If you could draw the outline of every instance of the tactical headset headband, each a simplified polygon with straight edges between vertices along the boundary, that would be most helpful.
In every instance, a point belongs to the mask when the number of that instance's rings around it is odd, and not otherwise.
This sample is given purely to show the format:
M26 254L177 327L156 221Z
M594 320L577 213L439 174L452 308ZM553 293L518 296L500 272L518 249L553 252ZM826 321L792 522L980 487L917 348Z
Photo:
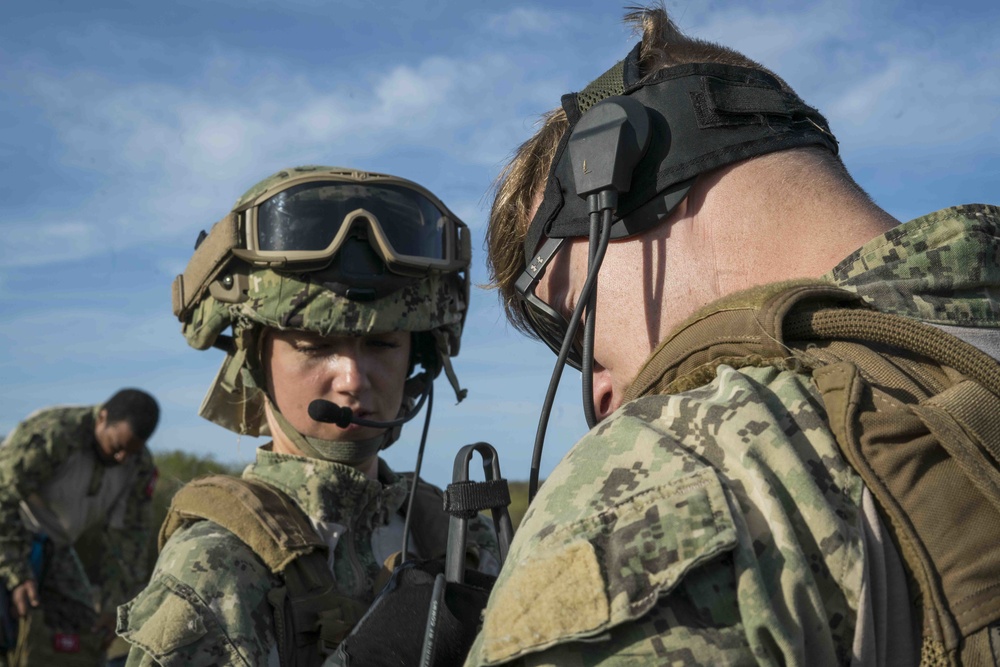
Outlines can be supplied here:
M530 263L543 235L550 238L585 237L589 234L588 204L577 193L568 141L581 117L598 102L614 95L625 95L639 101L648 112L651 136L648 150L633 171L631 188L620 196L611 238L622 238L647 230L665 218L685 197L696 175L745 159L771 152L811 145L822 146L837 155L838 146L823 116L792 93L784 91L776 78L758 69L711 63L685 64L662 69L641 82L638 64L640 43L625 58L581 91L561 97L569 125L558 146L547 181L542 202L529 227L524 247L526 263Z

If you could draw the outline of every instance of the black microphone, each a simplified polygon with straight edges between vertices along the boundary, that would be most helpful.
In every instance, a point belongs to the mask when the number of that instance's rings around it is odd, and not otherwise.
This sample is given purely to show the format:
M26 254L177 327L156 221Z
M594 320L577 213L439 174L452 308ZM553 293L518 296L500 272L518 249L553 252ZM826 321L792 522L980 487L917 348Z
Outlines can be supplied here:
M380 428L393 428L401 425L411 420L418 414L430 391L431 382L427 381L423 383L421 395L417 403L402 417L388 421L370 420L354 416L353 412L350 408L338 405L325 399L315 399L308 405L307 414L315 421L334 424L341 428L345 428L353 423L362 426Z
M420 405L404 417L388 421L371 420L353 416L353 412L350 408L341 406L324 399L316 399L310 403L307 410L310 417L316 421L334 424L341 428L345 428L353 423L362 426L378 428L392 428L405 423L414 417L419 410Z
M353 412L350 408L344 407L323 399L316 399L310 403L307 410L309 415L313 420L326 423L332 423L341 428L345 428L351 424L353 419Z

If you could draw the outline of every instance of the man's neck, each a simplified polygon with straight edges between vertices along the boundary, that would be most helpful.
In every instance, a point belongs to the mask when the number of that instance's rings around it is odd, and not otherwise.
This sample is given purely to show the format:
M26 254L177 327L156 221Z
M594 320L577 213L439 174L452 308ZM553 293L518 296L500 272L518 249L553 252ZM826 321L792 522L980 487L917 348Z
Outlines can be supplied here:
M714 300L751 287L798 278L818 278L863 244L899 223L855 190L820 170L777 155L763 156L701 177L668 223L646 232L633 247L632 264L644 267L644 293L647 303L659 303L659 308L647 308L646 316L651 335L663 337L688 316Z
M818 277L831 269L845 257L869 240L886 232L900 223L849 185L817 169L776 168L763 158L732 167L703 198L700 206L692 210L695 225L705 229L715 259L720 296L757 285L798 278Z

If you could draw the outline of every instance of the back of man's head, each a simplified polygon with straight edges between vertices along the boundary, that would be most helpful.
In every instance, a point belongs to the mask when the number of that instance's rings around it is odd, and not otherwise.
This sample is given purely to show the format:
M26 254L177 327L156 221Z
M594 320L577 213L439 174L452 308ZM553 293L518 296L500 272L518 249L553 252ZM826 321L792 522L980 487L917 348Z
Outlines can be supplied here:
M111 424L118 422L127 421L136 437L147 441L157 427L159 416L159 407L157 401L148 393L142 390L133 388L126 388L118 391L103 404L102 408L106 413L107 422Z
M524 243L533 212L538 205L558 146L569 125L565 111L559 108L545 114L535 135L520 146L497 180L487 235L488 263L494 286L498 288L508 317L514 326L530 334L531 328L517 304L515 284L524 268ZM784 80L752 59L728 47L683 35L662 6L630 11L623 20L642 36L638 62L641 81L646 81L663 69L694 63L711 63L756 69L774 77L783 92L796 95ZM803 169L809 170L812 183L820 181L833 186L862 205L871 202L845 170L838 156L824 148L809 146L782 151L782 159L768 161L770 169L778 168L804 179Z

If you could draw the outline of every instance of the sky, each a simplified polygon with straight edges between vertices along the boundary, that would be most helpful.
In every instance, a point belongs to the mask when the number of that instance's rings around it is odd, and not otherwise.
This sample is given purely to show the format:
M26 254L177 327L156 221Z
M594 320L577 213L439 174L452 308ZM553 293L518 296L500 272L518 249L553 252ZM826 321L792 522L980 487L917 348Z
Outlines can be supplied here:
M233 464L250 462L262 440L235 435L198 417L198 408L224 355L188 347L171 312L170 283L185 268L198 233L222 217L249 186L277 170L300 164L324 164L391 173L417 181L441 197L473 230L473 285L488 283L482 243L493 181L515 147L531 135L538 117L622 58L635 42L616 2L475 3L464 0L362 2L358 0L183 0L155 2L5 2L0 33L0 206L0 435L43 405L99 403L124 385L142 387L159 398L162 422L149 444L154 451L181 450ZM983 1L775 2L667 1L666 7L685 33L732 46L777 72L828 118L849 170L880 206L902 221L954 204L1000 201L1000 3ZM461 445L484 440L497 447L504 477L526 480L539 410L555 358L545 347L508 327L493 291L475 288L456 370L470 396L458 406L444 377L439 379L423 476L438 484L448 483L454 457ZM585 431L578 373L569 369L563 380L546 441L543 477ZM412 469L421 428L418 417L385 456L395 469Z

